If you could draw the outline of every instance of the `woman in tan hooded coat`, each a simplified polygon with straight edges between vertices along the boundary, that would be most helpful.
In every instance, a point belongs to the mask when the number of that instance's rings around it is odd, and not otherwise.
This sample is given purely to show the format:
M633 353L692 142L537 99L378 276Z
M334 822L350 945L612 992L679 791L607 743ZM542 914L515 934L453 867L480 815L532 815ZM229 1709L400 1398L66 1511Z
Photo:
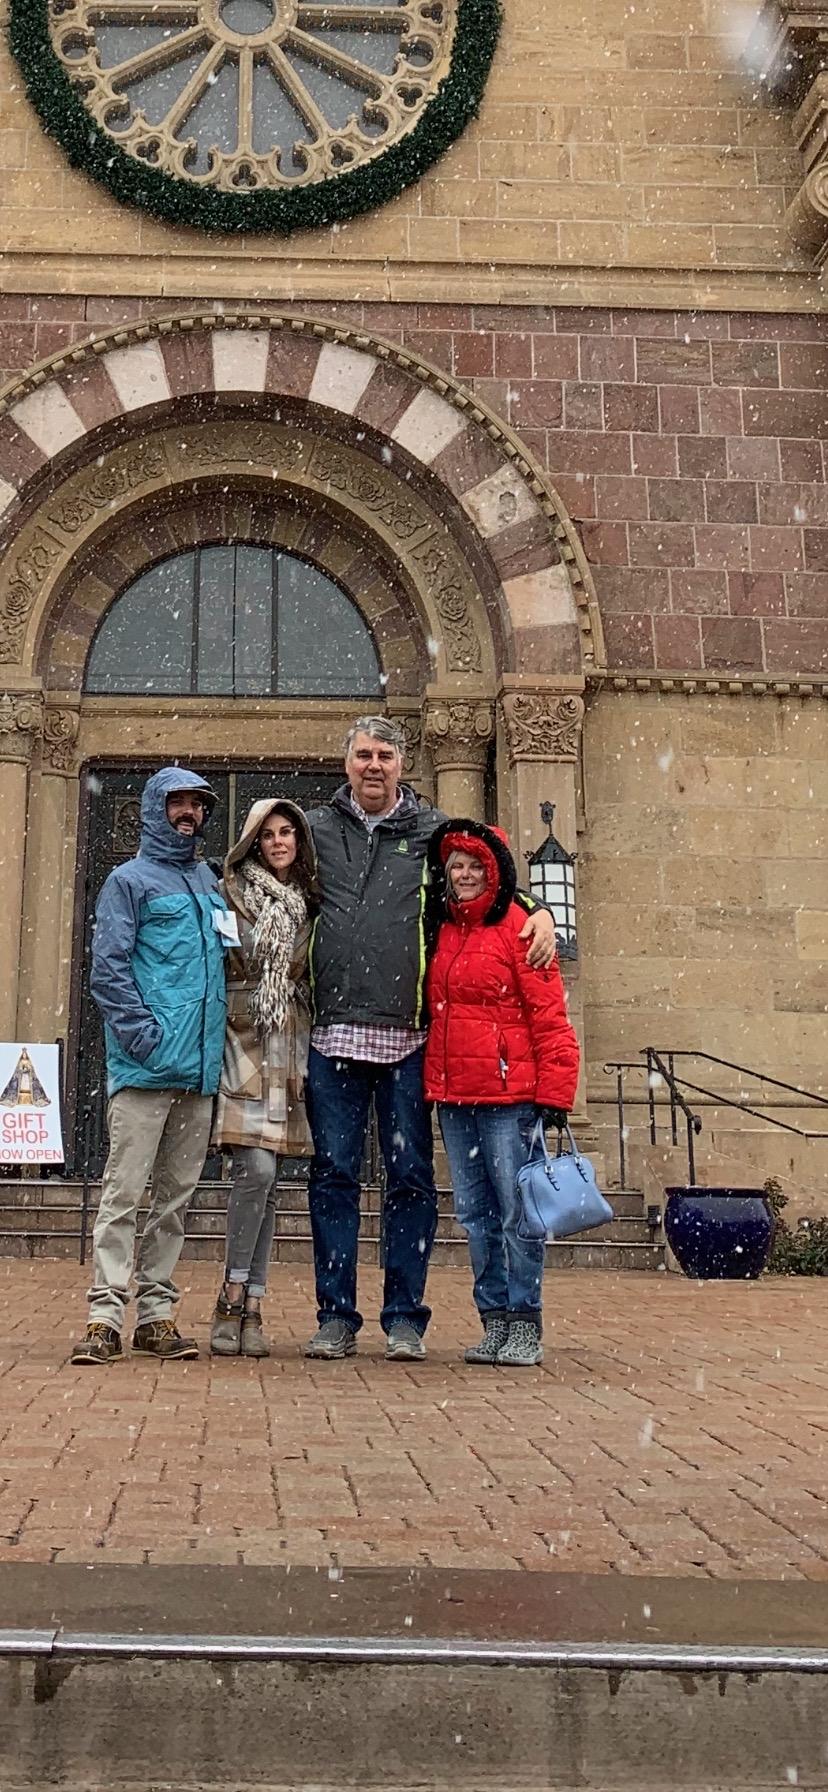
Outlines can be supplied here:
M237 925L239 940L228 952L228 1019L212 1143L232 1152L225 1277L216 1303L211 1332L213 1354L266 1356L270 1348L262 1330L261 1307L275 1227L277 1155L312 1155L303 1095L310 1029L310 1010L306 974L310 933L317 902L316 863L311 833L302 810L288 799L261 799L250 810L240 837L226 857L221 891Z

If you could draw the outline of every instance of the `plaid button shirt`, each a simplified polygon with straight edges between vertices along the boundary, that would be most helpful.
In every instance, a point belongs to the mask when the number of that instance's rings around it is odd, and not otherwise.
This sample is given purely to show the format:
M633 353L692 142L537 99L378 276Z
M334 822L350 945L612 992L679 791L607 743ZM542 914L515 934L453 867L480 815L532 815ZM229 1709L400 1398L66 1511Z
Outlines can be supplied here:
M324 1027L314 1027L310 1042L323 1056L389 1065L399 1062L417 1050L425 1042L426 1032L412 1027L389 1026L366 1024L335 1023ZM387 815L383 817L368 815L351 792L351 802L356 815L370 832L380 819L387 819ZM401 791L394 806L387 814L394 814L404 799Z
M313 1047L325 1056L387 1065L399 1062L417 1050L425 1042L426 1032L411 1028L365 1024L334 1024L313 1029L311 1040Z

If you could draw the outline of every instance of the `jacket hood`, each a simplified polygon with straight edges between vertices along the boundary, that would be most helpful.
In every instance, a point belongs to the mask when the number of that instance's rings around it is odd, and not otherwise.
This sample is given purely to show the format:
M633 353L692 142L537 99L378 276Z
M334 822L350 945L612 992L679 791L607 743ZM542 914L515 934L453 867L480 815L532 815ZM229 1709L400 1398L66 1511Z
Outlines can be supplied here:
M171 793L187 790L197 791L203 796L209 817L218 800L216 794L201 776L181 766L169 766L163 768L149 778L143 789L141 801L141 824L140 851L143 856L165 863L185 864L193 861L203 830L198 828L192 837L180 836L169 822L166 815L166 799Z
M445 872L445 862L453 850L466 851L480 858L486 866L490 881L493 872L496 888L492 899L490 891L467 907L476 912L468 918L482 917L483 925L493 925L504 918L514 897L517 885L516 866L509 847L508 837L503 830L469 818L457 818L443 823L432 836L428 850L428 864L435 888L447 910L449 902L449 894Z
M224 862L224 879L226 887L243 907L237 869L252 850L259 832L270 814L277 808L288 813L293 821L299 835L306 841L313 865L317 861L312 834L306 817L302 809L292 800L277 796L257 800L248 812L241 834L228 853Z
M403 800L396 812L383 818L380 825L395 829L401 826L407 826L420 812L420 800L411 786L402 783L399 787ZM346 781L336 791L331 799L332 805L347 814L360 825L351 798L351 785Z

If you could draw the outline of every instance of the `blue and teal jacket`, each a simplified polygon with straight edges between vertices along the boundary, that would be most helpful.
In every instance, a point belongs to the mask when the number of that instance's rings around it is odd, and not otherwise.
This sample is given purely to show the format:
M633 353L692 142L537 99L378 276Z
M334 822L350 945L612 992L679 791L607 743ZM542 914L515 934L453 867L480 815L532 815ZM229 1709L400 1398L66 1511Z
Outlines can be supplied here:
M224 908L213 872L196 858L197 838L179 835L166 818L166 796L187 788L203 793L212 807L216 797L202 778L178 766L164 768L149 778L142 794L139 855L110 872L98 899L92 949L91 991L104 1019L109 1096L126 1087L147 1089L178 1088L213 1095L217 1090L223 1055L226 1015L224 947L212 914Z

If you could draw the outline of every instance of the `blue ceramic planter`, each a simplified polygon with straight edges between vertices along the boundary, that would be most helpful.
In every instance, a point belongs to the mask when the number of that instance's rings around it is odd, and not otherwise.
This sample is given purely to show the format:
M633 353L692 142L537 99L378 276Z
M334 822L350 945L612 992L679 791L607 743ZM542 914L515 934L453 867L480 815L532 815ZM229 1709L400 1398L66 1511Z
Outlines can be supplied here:
M667 1240L685 1274L695 1279L753 1279L762 1273L770 1251L773 1232L773 1220L763 1191L749 1188L711 1188L685 1186L666 1188L667 1202L664 1221Z

